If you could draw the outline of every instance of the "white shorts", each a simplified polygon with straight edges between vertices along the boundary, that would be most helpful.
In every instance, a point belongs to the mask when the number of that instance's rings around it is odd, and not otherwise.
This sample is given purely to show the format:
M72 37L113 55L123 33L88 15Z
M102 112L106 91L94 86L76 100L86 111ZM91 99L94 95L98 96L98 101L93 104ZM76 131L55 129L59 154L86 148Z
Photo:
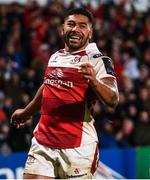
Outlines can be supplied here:
M63 149L54 149L48 148L38 143L34 137L32 140L32 144L29 152L27 161L26 162L24 173L31 174L41 175L50 177L55 178L59 178L63 179L68 178L73 178L90 179L94 178L95 174L98 164L98 147L96 142L87 145L83 147Z

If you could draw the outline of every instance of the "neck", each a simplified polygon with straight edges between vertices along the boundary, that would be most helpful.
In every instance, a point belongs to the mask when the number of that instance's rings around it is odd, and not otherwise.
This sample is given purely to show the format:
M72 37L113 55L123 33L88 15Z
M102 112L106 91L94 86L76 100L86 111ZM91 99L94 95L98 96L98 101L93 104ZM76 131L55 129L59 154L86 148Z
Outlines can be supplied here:
M82 50L86 48L86 47L89 43L88 41L85 45L80 48L76 49L74 48L70 48L66 45L68 44L65 44L65 51L72 53L73 52Z

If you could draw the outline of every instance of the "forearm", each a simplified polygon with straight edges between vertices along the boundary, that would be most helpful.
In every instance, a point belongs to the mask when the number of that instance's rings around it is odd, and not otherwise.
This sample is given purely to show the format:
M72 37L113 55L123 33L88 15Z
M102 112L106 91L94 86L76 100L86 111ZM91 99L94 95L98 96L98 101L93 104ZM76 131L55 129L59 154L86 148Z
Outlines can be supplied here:
M96 94L100 100L101 100L106 104L114 108L117 106L119 100L119 96L118 91L117 84L115 80L111 81L113 82L113 85L108 84L108 81L107 80L99 81L95 79L92 83L91 81L91 85ZM107 81L107 83L104 82ZM110 80L109 81L110 83Z
M104 102L106 104L114 108L117 106L119 100L119 96L117 84L116 80L114 76L109 76L111 77L104 78L100 80L97 80L96 75L96 73L92 65L88 63L86 63L81 65L79 70L77 71L85 78L86 78L96 94L97 94L98 98Z
M35 96L31 102L25 107L23 111L23 115L28 116L32 116L35 112L39 111L41 107L42 95L44 85L41 85L41 86L38 90Z

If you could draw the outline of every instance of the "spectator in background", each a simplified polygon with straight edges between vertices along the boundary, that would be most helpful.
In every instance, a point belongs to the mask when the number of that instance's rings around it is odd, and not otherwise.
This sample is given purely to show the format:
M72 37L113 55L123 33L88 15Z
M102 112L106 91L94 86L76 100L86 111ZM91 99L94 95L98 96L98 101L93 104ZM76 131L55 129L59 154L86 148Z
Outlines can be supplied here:
M100 133L98 134L99 142L99 148L111 148L118 147L117 142L115 136L114 126L113 126L112 122L108 121L110 120L105 119L102 121L104 121L102 126L101 129Z
M10 127L9 120L8 120L4 111L0 110L0 154L5 155L7 155L12 151L11 146L9 143L9 137Z
M144 52L144 56L143 65L144 63L149 70L150 72L150 47L147 47Z
M139 72L138 63L138 59L136 59L136 57L132 49L128 50L128 51L123 53L124 59L124 70L128 75L130 79L134 81L135 85L136 83L137 82L138 82L140 74Z
M14 102L16 101L14 96L6 95L6 85L10 80L12 78L13 72L18 73L19 79L19 85L23 90L20 95L22 99L20 103L26 105L33 97L37 89L43 80L44 70L45 66L41 66L42 62L47 62L50 55L55 51L63 47L62 40L58 31L65 11L71 7L84 6L90 9L90 11L94 14L95 24L94 35L93 39L98 43L99 50L105 54L111 56L114 61L114 67L116 72L120 95L120 102L115 112L110 115L110 112L105 110L105 109L101 103L98 104L100 111L96 115L96 128L98 132L102 130L102 125L104 121L100 121L100 119L105 119L108 114L113 124L116 133L121 127L125 116L126 117L130 110L130 118L136 123L143 106L145 106L145 101L146 103L146 107L145 111L149 113L149 104L143 99L146 96L141 94L148 94L142 92L143 88L150 93L149 84L150 75L149 66L149 59L150 35L149 30L150 25L149 6L148 7L149 0L131 1L116 1L112 0L104 1L80 1L82 0L76 1L57 1L51 0L46 5L42 6L38 5L37 1L28 1L28 3L23 5L18 3L0 4L0 106L7 116L6 119L9 119L10 113L15 109ZM130 54L129 49L132 49L134 53L134 66L139 73L138 83L135 84L130 74L126 74L126 62L124 61L125 53ZM48 51L46 52L41 52L43 46L44 45L48 45ZM136 118L132 116L138 112ZM31 130L35 124L31 123ZM131 74L136 71L130 70ZM40 52L42 56L37 56ZM38 120L36 116L36 123ZM20 67L22 68L20 73ZM10 130L12 127L10 124Z
M122 77L124 72L124 68L122 60L121 52L118 50L114 50L116 49L112 50L112 57L114 60L114 68L116 73L117 81L120 87L122 81Z
M123 119L122 126L118 132L116 132L115 138L117 146L120 147L129 147L133 146L133 138L134 122L132 121L133 120L127 117L126 117Z
M0 154L4 156L5 156L9 155L12 151L12 149L10 145L9 144L9 140L8 139L9 135L9 131L10 129L8 124L4 124L4 121L0 126Z
M150 144L149 141L150 143L150 118L149 113L145 110L141 110L139 113L139 117L135 125L135 128L133 136L133 142L135 146L145 146Z
M147 87L141 87L143 88L139 89L139 94L138 98L139 96L138 103L138 109L141 110L144 108L145 110L149 110L150 108L150 91L148 91Z

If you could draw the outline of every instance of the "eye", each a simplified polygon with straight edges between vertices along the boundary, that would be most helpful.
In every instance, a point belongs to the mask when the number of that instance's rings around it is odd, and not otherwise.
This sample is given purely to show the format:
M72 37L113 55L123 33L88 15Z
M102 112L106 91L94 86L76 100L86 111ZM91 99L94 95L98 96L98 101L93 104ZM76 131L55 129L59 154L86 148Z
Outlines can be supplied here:
M74 27L74 23L70 22L69 22L66 24L70 27Z
M86 24L81 24L78 26L82 29L83 29L87 28Z

